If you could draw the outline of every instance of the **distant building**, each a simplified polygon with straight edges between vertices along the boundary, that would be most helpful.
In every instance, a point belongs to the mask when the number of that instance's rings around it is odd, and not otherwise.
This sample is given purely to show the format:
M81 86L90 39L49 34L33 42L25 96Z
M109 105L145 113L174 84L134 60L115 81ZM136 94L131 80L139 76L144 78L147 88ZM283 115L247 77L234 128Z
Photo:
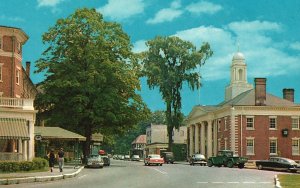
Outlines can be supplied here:
M131 155L139 155L140 158L144 158L145 154L146 140L146 135L139 135L131 144L132 148L131 146Z
M23 68L22 63L22 46L25 44L29 37L27 35L22 29L13 27L0 26L0 160L31 160L34 156L34 128L36 111L34 109L33 102L37 92L35 85L32 82L30 78L30 62L26 62L26 69Z
M168 148L168 143L169 139L167 131L167 125L160 125L150 124L146 129L146 139L147 143L146 148L146 153L149 154L154 154L152 153L160 154L162 150L163 151L166 151ZM173 137L173 143L176 144L186 144L187 134L187 127L180 127L178 130L174 129L172 139Z
M226 87L225 94L225 101L217 105L211 106L205 106L199 105L194 107L186 119L188 130L188 147L189 155L196 153L200 153L204 154L208 157L217 155L217 150L224 149L232 150L237 154L241 156L246 156L251 160L266 159L272 156L280 156L290 158L296 160L300 160L300 129L299 125L300 109L300 105L294 103L294 89L288 88L283 89L283 99L266 92L267 85L266 78L255 78L255 87L251 86L247 81L247 72L245 59L242 53L236 53L232 59L231 72L231 83Z

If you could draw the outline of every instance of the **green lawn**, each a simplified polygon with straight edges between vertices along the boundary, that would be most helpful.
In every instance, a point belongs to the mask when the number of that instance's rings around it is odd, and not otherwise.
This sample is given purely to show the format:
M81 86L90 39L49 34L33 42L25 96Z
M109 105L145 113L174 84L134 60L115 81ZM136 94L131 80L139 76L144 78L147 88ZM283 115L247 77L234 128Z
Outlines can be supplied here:
M280 182L280 184L282 187L283 188L299 188L300 186L300 174L281 174L277 175L277 176Z

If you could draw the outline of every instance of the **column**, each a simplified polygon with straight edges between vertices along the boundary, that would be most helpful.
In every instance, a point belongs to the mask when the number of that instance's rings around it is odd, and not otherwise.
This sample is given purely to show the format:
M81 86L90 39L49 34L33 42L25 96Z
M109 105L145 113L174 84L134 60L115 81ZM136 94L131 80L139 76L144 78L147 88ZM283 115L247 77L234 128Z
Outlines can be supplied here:
M27 121L29 122L28 124L28 128L30 139L28 142L28 160L31 161L34 157L34 122L32 121Z
M28 157L27 159L27 142L28 141L24 140L22 142L22 152L23 160L26 161L27 161Z
M213 127L214 127L213 131L214 137L213 144L214 142L214 146L213 149L214 147L213 155L216 156L218 149L218 137L217 132L218 126L218 122L217 118L214 122Z
M201 146L201 154L205 155L206 154L205 147L205 123L203 122L199 125L201 126L201 131L200 133L201 137L200 135L201 142L200 140Z
M22 145L22 140L20 139L18 139L18 153L22 153L23 148Z
M207 134L207 158L212 156L212 121L210 120L208 121Z
M190 157L193 153L193 149L194 151L193 146L194 145L193 138L193 125L190 125L190 129L189 127L190 133L190 144L189 142L190 148L188 149L190 149L189 153Z
M199 126L197 123L195 126L195 153L199 153Z

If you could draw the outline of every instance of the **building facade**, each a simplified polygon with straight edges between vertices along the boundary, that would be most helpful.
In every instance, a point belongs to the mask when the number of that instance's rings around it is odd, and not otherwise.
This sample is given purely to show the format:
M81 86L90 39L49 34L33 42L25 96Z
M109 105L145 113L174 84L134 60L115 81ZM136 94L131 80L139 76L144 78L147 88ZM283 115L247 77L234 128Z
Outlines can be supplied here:
M208 157L215 156L218 150L225 149L233 150L238 156L245 156L252 160L268 159L271 156L280 156L290 158L296 160L300 160L300 129L299 125L300 109L300 105L294 102L294 89L284 87L282 99L266 92L267 78L254 78L255 87L251 86L247 81L247 68L244 57L242 53L236 53L232 59L231 72L231 81L225 90L225 99L221 104L210 106L203 106L199 105L194 107L186 120L188 128L188 149L189 155L196 153L200 153L204 154Z
M146 135L139 135L131 144L132 148L131 146L131 155L139 155L140 158L144 158L145 156L146 139Z
M167 129L167 125L160 125L150 124L146 129L146 144L147 142L146 149L146 154L159 154L163 151L166 151L168 148L168 143L169 139ZM186 144L187 136L187 127L183 126L178 129L179 130L175 129L173 130L173 134L172 136L173 140L173 144Z
M36 111L34 109L33 102L37 92L35 85L32 82L30 78L30 62L26 62L26 69L23 68L22 63L22 47L28 39L28 37L22 29L18 28L4 26L0 26L0 160L32 160L34 156L34 128Z

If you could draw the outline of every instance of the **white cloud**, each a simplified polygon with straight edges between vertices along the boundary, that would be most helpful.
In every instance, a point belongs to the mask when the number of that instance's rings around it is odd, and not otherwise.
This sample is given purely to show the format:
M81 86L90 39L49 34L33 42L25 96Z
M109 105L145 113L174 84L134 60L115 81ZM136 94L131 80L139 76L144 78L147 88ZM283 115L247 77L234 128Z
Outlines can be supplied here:
M300 51L300 42L297 42L290 44L290 47L291 49Z
M168 9L162 9L158 12L156 14L154 18L148 19L146 23L150 24L154 24L166 22L169 22L175 19L176 18L178 18L183 12L181 10L177 10L166 8Z
M124 1L116 0L110 0L107 2L109 3L104 6L97 9L97 11L104 15L105 16L107 16L115 20L123 20L135 15L143 13L145 6L145 2L144 4L143 0L128 0Z
M1 15L0 18L0 20L3 20L13 22L24 22L26 21L22 18L18 17L8 17L4 15Z
M222 6L220 5L215 4L205 1L200 1L196 3L193 3L187 6L186 9L188 11L195 14L214 14L219 11L222 10Z
M133 44L134 48L133 47L133 52L138 53L148 50L148 48L145 43L147 42L144 40L140 40L138 41L137 41Z
M240 51L244 54L248 72L248 78L259 77L268 77L288 74L300 69L299 61L299 57L288 55L284 50L285 47L290 47L300 50L300 43L296 42L289 46L282 46L282 41L274 41L271 37L270 32L280 32L281 28L280 24L272 22L252 21L250 22L242 21L240 22L234 22L229 24L223 28L219 28L211 26L204 26L176 32L175 35L185 40L190 41L198 47L204 42L210 43L211 47L214 52L214 54L208 61L206 65L201 68L201 73L204 80L211 80L229 79L230 72L230 67L234 53L236 53L238 49L237 44L237 40L240 45Z
M264 21L260 21L256 20L254 21L249 22L247 21L233 22L228 25L229 29L237 33L251 33L255 32L255 33L259 32L272 31L280 31L281 29L281 28L280 24L272 22Z
M37 0L38 6L39 7L54 7L63 1L64 0Z

